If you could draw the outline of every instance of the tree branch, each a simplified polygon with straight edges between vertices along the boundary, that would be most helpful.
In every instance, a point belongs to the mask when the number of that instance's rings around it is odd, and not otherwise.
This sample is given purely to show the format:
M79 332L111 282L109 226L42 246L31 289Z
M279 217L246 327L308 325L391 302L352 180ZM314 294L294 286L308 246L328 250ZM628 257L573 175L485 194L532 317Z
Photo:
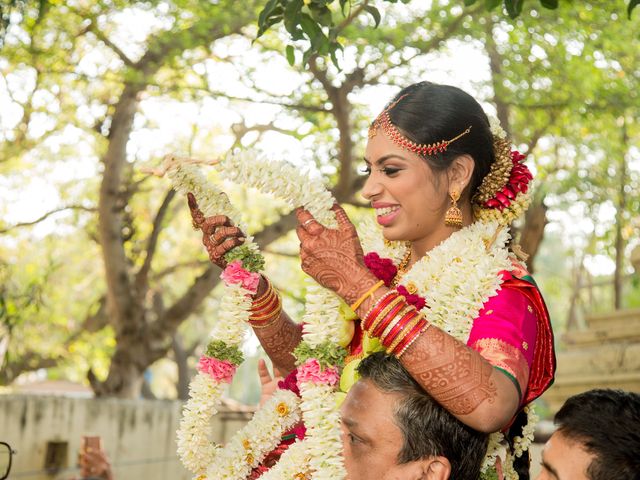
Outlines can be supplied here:
M172 187L166 194L161 205L158 210L154 219L153 224L152 231L147 241L146 255L144 262L137 275L136 282L139 295L144 295L148 281L149 273L151 265L156 249L159 236L162 229L162 224L167 213L170 204L176 194L176 192Z
M61 207L48 212L44 214L38 218L32 221L25 222L21 222L5 228L0 228L0 233L6 233L14 229L24 227L32 226L37 224L45 220L49 217L53 215L62 211L69 210L79 210L89 212L95 212L98 210L93 207L88 207L81 205L68 205L70 206Z
M100 30L95 24L95 19L90 17L90 22L84 31L88 31L92 33L101 41L115 53L128 67L134 67L135 63L116 45L107 37L105 33ZM82 14L78 12L76 8L70 7L72 11L73 11L82 17Z

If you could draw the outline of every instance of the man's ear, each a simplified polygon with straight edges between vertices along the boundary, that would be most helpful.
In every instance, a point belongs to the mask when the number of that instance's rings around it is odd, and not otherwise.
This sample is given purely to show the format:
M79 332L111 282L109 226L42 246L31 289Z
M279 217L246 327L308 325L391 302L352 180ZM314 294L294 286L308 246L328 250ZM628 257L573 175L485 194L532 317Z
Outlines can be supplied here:
M385 476L383 480L448 480L451 473L451 464L444 456L437 456L422 459L404 464L397 468L393 468L393 474Z
M448 459L442 455L422 460L424 464L424 475L421 479L428 480L448 480L451 473L451 465Z
M467 188L471 181L475 167L475 163L472 157L466 153L455 158L447 170L447 174L449 183L449 192L456 190L460 195Z

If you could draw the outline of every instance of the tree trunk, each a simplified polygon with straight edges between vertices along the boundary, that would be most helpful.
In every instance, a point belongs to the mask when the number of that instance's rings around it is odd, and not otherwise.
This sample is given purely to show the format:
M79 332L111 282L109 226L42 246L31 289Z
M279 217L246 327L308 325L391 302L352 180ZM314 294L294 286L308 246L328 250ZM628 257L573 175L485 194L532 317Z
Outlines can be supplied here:
M546 217L547 208L542 199L535 199L529 207L525 215L525 222L520 232L519 243L525 253L529 256L526 262L529 272L533 273L535 268L535 259L544 236L544 230L548 221Z
M615 248L614 294L614 308L617 310L622 308L624 256L625 242L622 231L627 200L627 195L625 189L627 178L627 167L625 155L628 143L628 136L626 122L622 126L622 150L620 155L618 197L618 204L616 207Z
M107 316L116 333L116 346L106 380L100 382L91 371L87 375L97 396L110 395L126 398L137 398L140 394L145 369L154 362L166 355L171 345L171 340L178 326L201 302L214 286L212 267L205 271L172 308L167 309L167 315L158 320L149 321L151 310L145 305L150 267L150 259L137 277L133 269L133 263L127 256L122 230L124 223L121 196L124 180L124 169L127 165L126 151L139 101L139 94L144 91L158 70L168 61L190 48L209 45L217 39L236 33L253 19L253 8L244 8L240 14L231 2L220 0L212 11L215 15L205 15L189 28L182 31L164 31L149 40L146 53L135 63L129 64L130 76L136 79L125 85L113 113L106 152L102 160L104 166L99 199L99 232L107 289ZM147 254L151 260L156 240L149 242ZM232 16L228 18L222 16L224 9ZM170 193L163 205L172 200Z
M185 400L189 399L189 385L192 375L192 369L189 368L188 363L188 359L195 349L191 348L187 349L183 346L182 340L178 334L176 334L173 339L172 346L174 356L174 360L177 366L178 377L176 385L178 399Z

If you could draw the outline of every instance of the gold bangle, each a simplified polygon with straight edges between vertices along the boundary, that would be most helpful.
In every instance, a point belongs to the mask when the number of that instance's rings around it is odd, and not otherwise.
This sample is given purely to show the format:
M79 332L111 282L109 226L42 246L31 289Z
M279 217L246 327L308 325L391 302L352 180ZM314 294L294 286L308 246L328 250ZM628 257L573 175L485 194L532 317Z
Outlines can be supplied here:
M372 323L371 327L369 328L368 332L372 337L374 332L379 324L394 307L399 303L405 301L404 297L399 295L399 296L391 301L380 313Z
M387 350L387 354L391 354L411 330L415 327L422 317L419 313L418 315L409 321L406 325L402 327L401 331L399 332L394 340ZM404 331L404 335L402 334ZM418 334L416 337L420 335ZM412 342L408 343L411 344Z
M283 309L279 308L269 316L263 319L264 323L256 324L252 323L254 322L250 318L249 322L250 326L255 329L260 329L269 327L275 324L279 319L281 315L282 310Z
M385 283L383 280L380 280L366 292L355 302L350 306L351 310L355 312L356 310L368 297L373 295L373 293Z
M264 314L265 311L269 312L278 306L280 299L279 295L274 291L273 295L270 296L269 300L258 308L250 308L250 316L259 315L257 316Z
M267 284L267 288L263 294L258 298L252 300L252 304L251 309L257 309L261 307L268 302L273 294L274 290L272 285L268 278L264 277Z
M366 322L366 320L369 316L375 307L381 302L388 296L391 295L396 294L398 293L394 290L388 290L385 294L380 297L369 309L365 315L361 318L362 323Z
M402 319L409 311L413 309L412 305L407 305L398 312L395 316L393 320L391 320L389 324L384 330L379 337L381 342L384 343L384 340L398 322L402 320Z

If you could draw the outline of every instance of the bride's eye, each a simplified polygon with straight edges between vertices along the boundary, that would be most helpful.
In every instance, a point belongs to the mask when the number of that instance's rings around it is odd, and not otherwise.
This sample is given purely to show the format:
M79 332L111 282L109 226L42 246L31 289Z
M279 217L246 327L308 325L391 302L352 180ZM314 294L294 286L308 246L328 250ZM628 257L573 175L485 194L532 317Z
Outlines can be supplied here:
M392 176L399 172L402 169L390 167L385 167L379 170L381 172L388 176Z

